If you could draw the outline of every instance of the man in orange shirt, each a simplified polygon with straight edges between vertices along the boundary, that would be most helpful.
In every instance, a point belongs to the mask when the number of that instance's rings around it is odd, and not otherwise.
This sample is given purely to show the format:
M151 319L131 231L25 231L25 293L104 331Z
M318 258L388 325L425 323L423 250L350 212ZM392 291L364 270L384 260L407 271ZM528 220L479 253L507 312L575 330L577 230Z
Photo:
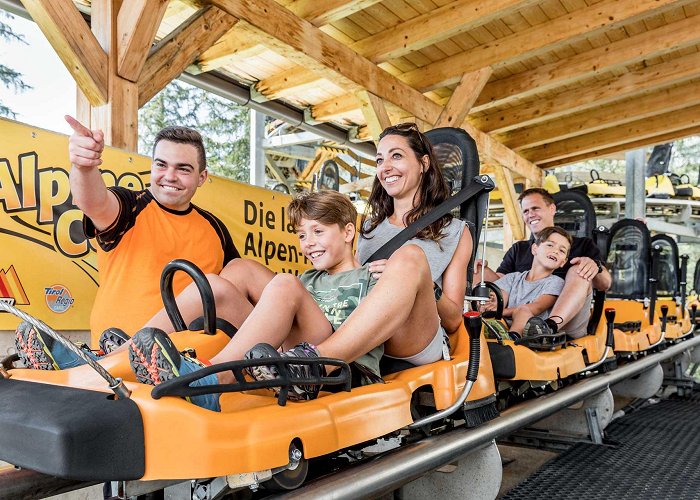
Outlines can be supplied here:
M69 115L65 117L74 132L69 141L69 155L71 164L70 181L73 203L84 212L85 234L98 242L97 254L101 285L98 290L91 316L91 338L94 345L100 333L107 329L117 329L132 333L145 324L162 306L159 287L161 272L167 263L176 258L189 259L206 273L219 273L226 263L240 256L227 229L219 219L190 202L196 191L207 179L205 148L199 132L183 127L166 127L157 134L154 144L150 186L141 192L119 187L106 188L99 169L104 143L104 133L99 130L90 130ZM83 362L48 336L23 323L18 329L16 340L17 350L25 365L38 369L64 369ZM176 295L185 287L188 279L181 273L177 273L173 286Z

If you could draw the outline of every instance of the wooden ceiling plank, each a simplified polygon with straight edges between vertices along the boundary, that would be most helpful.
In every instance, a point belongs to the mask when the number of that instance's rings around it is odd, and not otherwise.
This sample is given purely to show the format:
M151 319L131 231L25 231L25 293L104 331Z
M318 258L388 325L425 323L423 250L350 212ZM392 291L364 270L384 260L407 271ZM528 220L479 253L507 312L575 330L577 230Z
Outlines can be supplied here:
M379 63L403 56L470 30L533 4L536 0L490 0L486 3L482 0L456 0L378 33L358 41L351 45L352 49L368 58L372 62Z
M140 73L144 65L157 31L165 13L169 0L132 0L122 5L117 16L117 47L118 51L117 70L119 76L132 82L137 82Z
M642 147L655 145L681 139L687 137L700 134L700 125L682 129L642 139L637 139L610 147L598 149L585 153L541 164L542 169L549 169L580 162L591 159L609 156L616 153L638 149Z
M462 124L486 83L493 72L492 67L488 66L477 71L464 74L459 83L453 92L434 125L434 128L452 126L458 126Z
M599 29L613 26L677 2L673 0L609 0L572 12L568 15L540 24L485 45L448 57L401 75L400 79L422 92L455 83L462 73L475 70L490 65L501 65L514 58L521 59L528 55L533 55L545 49L551 50L558 45L571 42L578 37L584 36Z
M107 55L98 42L72 0L23 0L23 5L44 34L76 82L78 86L92 105L101 105L106 103L108 99L108 59Z
M687 47L700 42L700 30L696 29L700 22L700 16L694 16L619 41L604 45L577 55L502 79L488 84L475 103L474 111L480 111L509 102L516 98L522 98L585 78L661 55L676 49Z
M383 0L296 0L287 4L287 8L293 12L298 16L307 20L318 27L340 20L380 2Z
M365 90L356 92L356 96L360 103L361 109L366 121L370 136L377 143L381 132L392 124L383 101L383 100L375 95Z
M590 133L524 150L522 154L536 163L544 163L625 143L633 139L637 140L700 125L700 104L682 109L631 122L621 126L616 126Z
M565 117L514 130L495 137L509 147L518 150L564 139L606 128L653 116L657 114L676 110L700 103L700 84L695 80L683 85L672 88L668 88L632 99L627 99L605 106L570 115Z
M259 0L255 2L246 2L242 0L213 0L213 3L236 18L241 18L280 40L285 44L377 96L400 107L420 119L434 124L442 110L442 107L356 53L346 46L319 30L309 23L269 0ZM509 168L514 172L537 181L541 181L541 171L533 164L466 122L462 125L474 139L481 155Z
M495 0L485 3L481 0L457 0L371 36L362 39L348 46L374 63L378 63L397 58L451 37L502 16L535 3L535 0ZM279 98L290 91L284 84L289 80L293 80L296 87L304 87L319 79L314 72L302 67L294 67L280 74L271 76L258 83L256 88L270 100Z
M514 240L521 240L525 239L525 232L519 204L517 200L518 196L515 190L514 182L512 174L509 169L505 168L500 165L492 165L493 173L495 177L495 182L501 194L503 204L507 219L510 225Z
M180 27L160 42L146 61L138 81L139 95L139 108L147 102L171 81L183 72L185 68L194 62L198 56L213 45L215 41L222 37L238 20L216 7L207 6L199 11Z
M502 133L512 129L527 126L612 102L626 96L630 96L656 88L682 82L700 76L700 51L696 53L629 73L588 86L584 89L573 89L537 102L527 102L498 112L470 118L471 122L479 129L491 133Z

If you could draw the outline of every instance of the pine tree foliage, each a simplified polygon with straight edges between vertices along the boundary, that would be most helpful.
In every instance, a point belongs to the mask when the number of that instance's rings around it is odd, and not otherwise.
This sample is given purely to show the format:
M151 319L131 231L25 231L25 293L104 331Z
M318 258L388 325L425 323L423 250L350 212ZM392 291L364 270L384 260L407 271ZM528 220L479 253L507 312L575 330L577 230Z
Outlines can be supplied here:
M199 131L204 138L209 172L221 176L244 182L249 182L249 115L247 109L230 101L180 81L173 81L139 110L139 152L150 155L155 136L160 129L167 126L177 125L190 127Z
M31 89L32 87L22 81L22 74L0 62L0 83L7 88L13 89L15 93ZM23 37L15 33L12 29L10 25L2 21L2 17L10 21L14 18L11 14L0 11L0 39L9 42L17 42L27 44ZM16 114L7 104L0 101L0 116L15 118Z

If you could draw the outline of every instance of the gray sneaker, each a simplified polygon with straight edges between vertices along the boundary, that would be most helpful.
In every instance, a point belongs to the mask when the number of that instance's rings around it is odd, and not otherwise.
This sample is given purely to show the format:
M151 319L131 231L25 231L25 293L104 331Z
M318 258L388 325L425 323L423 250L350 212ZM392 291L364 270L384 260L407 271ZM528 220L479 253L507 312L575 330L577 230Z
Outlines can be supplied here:
M271 345L262 343L255 346L246 353L245 359L251 359L280 358L291 357L313 359L320 357L316 347L311 344L305 342L295 346L290 350L280 353ZM295 385L290 388L287 396L290 401L315 400L319 393L320 385ZM245 368L246 372L256 381L265 380L274 380L279 378L279 373L277 367L273 365L262 365ZM289 374L294 378L313 378L312 366L304 364L302 365L288 364ZM280 387L271 388L277 395L280 391ZM321 367L320 376L325 376L325 368Z

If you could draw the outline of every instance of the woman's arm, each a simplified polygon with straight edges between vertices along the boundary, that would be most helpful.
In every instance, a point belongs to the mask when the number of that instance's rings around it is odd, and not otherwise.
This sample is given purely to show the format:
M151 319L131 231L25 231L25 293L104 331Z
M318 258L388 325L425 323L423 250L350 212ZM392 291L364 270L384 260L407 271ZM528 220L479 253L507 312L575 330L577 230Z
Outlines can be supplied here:
M462 321L462 316L464 304L464 298L466 287L466 272L469 259L472 253L472 240L470 232L466 226L451 260L443 274L443 293L437 304L438 313L440 317L443 328L448 332L453 332L458 328Z

